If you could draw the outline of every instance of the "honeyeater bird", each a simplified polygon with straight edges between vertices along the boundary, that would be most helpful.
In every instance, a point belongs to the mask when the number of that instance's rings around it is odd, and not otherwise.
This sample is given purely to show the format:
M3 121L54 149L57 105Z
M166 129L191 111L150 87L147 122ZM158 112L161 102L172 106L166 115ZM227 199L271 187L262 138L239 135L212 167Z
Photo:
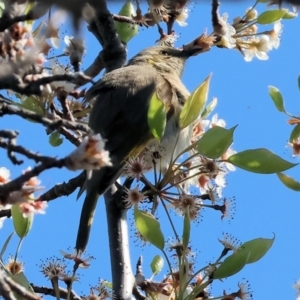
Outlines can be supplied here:
M170 161L171 156L177 154L190 144L191 128L179 129L178 118L182 107L189 95L188 91L180 79L186 59L195 53L195 50L182 50L165 46L155 46L144 50L131 59L126 66L115 70L108 73L88 91L86 100L94 103L90 114L89 123L90 128L96 133L100 133L106 141L105 148L110 154L112 166L93 171L86 183L86 195L82 209L76 244L77 253L82 253L87 245L94 214L98 198L116 181L123 171L126 161L130 157L136 157L154 138L150 130L147 117L150 100L155 92L165 105L167 116L167 122L164 134L160 145L165 148L165 162ZM174 153L175 144L177 145Z

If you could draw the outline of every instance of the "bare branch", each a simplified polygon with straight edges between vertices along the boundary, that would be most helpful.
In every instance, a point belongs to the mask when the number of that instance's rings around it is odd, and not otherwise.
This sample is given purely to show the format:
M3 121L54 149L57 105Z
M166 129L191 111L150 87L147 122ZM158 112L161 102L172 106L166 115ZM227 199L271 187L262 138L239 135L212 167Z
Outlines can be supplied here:
M57 98L61 105L63 114L62 118L66 119L70 121L74 122L74 118L70 110L69 105L67 101L68 92L67 94L67 92L63 90L59 90L58 92L57 90Z
M96 58L92 64L84 71L84 74L88 76L93 78L99 74L104 68L104 63L102 59L101 52Z
M21 16L16 16L12 18L11 18L4 16L1 18L0 19L0 32L2 32L4 31L12 25L19 22L23 22L31 19L30 16L26 15L19 15Z
M0 218L5 217L10 218L11 216L11 210L10 209L6 209L4 210L0 210Z
M5 281L14 293L15 293L21 296L25 299L30 300L40 300L40 297L37 295L28 291L24 287L17 283L8 276L3 276ZM4 275L3 272L2 274Z
M80 146L78 145L82 142L82 138L69 131L69 130L64 127L61 127L56 130L60 133L68 140L73 144L76 146Z
M32 283L30 285L36 293L38 293L51 296L56 297L56 295L54 290L55 289L42 286L38 286ZM59 294L61 299L67 299L68 293L67 289L59 288ZM75 291L71 291L70 295L70 299L73 300L82 300L80 296L77 295Z
M149 27L145 25L147 24L134 20L130 17L123 16L115 14L112 14L112 17L114 21L116 21L126 23L138 25L142 27L142 26Z
M71 179L67 182L62 183L56 185L46 192L39 197L39 200L48 201L50 201L58 198L62 196L68 196L71 194L79 187L84 183L86 177L85 172L81 172L79 175Z
M128 300L132 298L131 296L135 280L131 267L128 236L128 224L126 216L127 212L127 208L121 207L122 199L122 193L118 192L115 186L112 186L105 194L105 202L107 217L108 230L110 250L111 264L113 288L114 299L119 300Z
M16 145L16 137L18 134L15 130L16 135L12 138L9 139L9 141L4 141L4 140L0 138L0 147L6 149L7 149L8 155L11 160L14 164L21 164L24 162L21 160L19 160L15 157L14 152L20 153L28 158L33 160L37 163L41 163L49 161L49 157L40 155L29 150L20 145ZM2 136L3 131L0 131L0 136Z
M34 121L42 124L48 128L52 129L53 130L57 130L62 127L64 127L73 130L79 130L83 132L88 133L90 129L86 125L69 121L61 119L57 120L56 116L51 115L47 118L43 116L37 114L26 109L22 109L6 103L6 102L1 99L0 100L0 117L4 115L17 115L25 119L30 119Z
M73 74L68 73L64 74L59 74L50 76L46 76L38 79L24 82L20 76L16 74L9 74L1 77L0 84L0 89L9 89L21 94L30 95L41 95L42 91L42 86L51 83L55 81L66 81L71 82L77 85L82 85L92 81L90 77L88 77L82 73L75 73Z
M5 276L3 271L0 271L0 295L6 300L16 300L16 299L10 287L5 280Z
M89 2L95 10L95 16L94 21L96 25L98 33L98 39L104 49L101 52L101 56L105 66L107 73L113 70L121 67L125 64L126 58L126 48L120 40L115 28L113 18L107 7L105 0L90 0Z

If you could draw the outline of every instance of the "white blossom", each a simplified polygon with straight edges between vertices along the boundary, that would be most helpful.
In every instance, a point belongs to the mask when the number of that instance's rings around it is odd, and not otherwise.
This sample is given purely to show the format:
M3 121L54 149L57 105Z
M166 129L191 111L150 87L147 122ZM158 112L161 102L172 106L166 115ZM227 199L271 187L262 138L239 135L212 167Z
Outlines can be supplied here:
M105 166L112 166L109 155L109 152L104 150L105 143L100 134L86 136L83 140L79 147L68 156L66 162L66 167L71 170L77 170L81 169L90 170L98 169Z

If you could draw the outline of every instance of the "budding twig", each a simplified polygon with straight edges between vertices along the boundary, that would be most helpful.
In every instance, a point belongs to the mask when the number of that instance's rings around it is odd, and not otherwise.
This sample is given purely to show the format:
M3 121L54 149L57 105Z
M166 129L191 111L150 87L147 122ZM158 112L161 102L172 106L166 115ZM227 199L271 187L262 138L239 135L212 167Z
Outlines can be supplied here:
M65 158L61 159L57 159L51 157L45 158L44 157L43 163L37 166L32 169L27 171L23 174L13 180L12 180L7 183L0 186L0 199L1 203L5 205L8 197L11 192L21 190L22 186L26 182L31 178L37 176L44 171L51 168L61 168L66 165L65 164L66 159Z

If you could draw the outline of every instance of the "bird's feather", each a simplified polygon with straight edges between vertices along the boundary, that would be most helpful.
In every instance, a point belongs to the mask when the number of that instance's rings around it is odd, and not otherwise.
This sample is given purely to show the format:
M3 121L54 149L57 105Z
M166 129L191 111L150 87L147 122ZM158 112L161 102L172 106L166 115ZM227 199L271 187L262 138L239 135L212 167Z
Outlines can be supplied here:
M86 183L86 190L87 192L82 211L76 245L76 250L83 251L87 243L96 205L99 195L103 194L116 180L121 174L124 167L125 161L128 156L136 157L143 150L149 141L153 138L148 127L147 118L149 103L153 94L157 92L159 96L164 102L167 107L174 103L173 94L171 91L171 87L163 77L153 70L138 66L132 65L109 73L97 84L90 90L87 96L90 101L93 97L97 97L91 112L89 125L91 129L100 134L106 141L105 149L109 151L111 160L113 166L94 171Z
M153 94L157 93L159 98L163 101L167 112L167 126L161 142L169 154L173 155L175 144L182 139L178 123L178 115L185 100L188 96L188 92L182 83L180 79L185 60L189 54L173 48L165 47L153 47L142 51L131 60L127 66L108 73L88 91L86 100L91 102L93 106L90 116L89 124L94 133L99 133L106 141L105 148L110 154L112 166L93 171L91 176L87 179L86 186L87 191L82 210L76 244L76 249L79 253L85 250L88 240L98 197L105 192L115 182L122 172L127 158L137 156L153 138L149 128L147 119L149 104ZM149 60L154 62L149 65ZM165 162L169 163L170 157Z

